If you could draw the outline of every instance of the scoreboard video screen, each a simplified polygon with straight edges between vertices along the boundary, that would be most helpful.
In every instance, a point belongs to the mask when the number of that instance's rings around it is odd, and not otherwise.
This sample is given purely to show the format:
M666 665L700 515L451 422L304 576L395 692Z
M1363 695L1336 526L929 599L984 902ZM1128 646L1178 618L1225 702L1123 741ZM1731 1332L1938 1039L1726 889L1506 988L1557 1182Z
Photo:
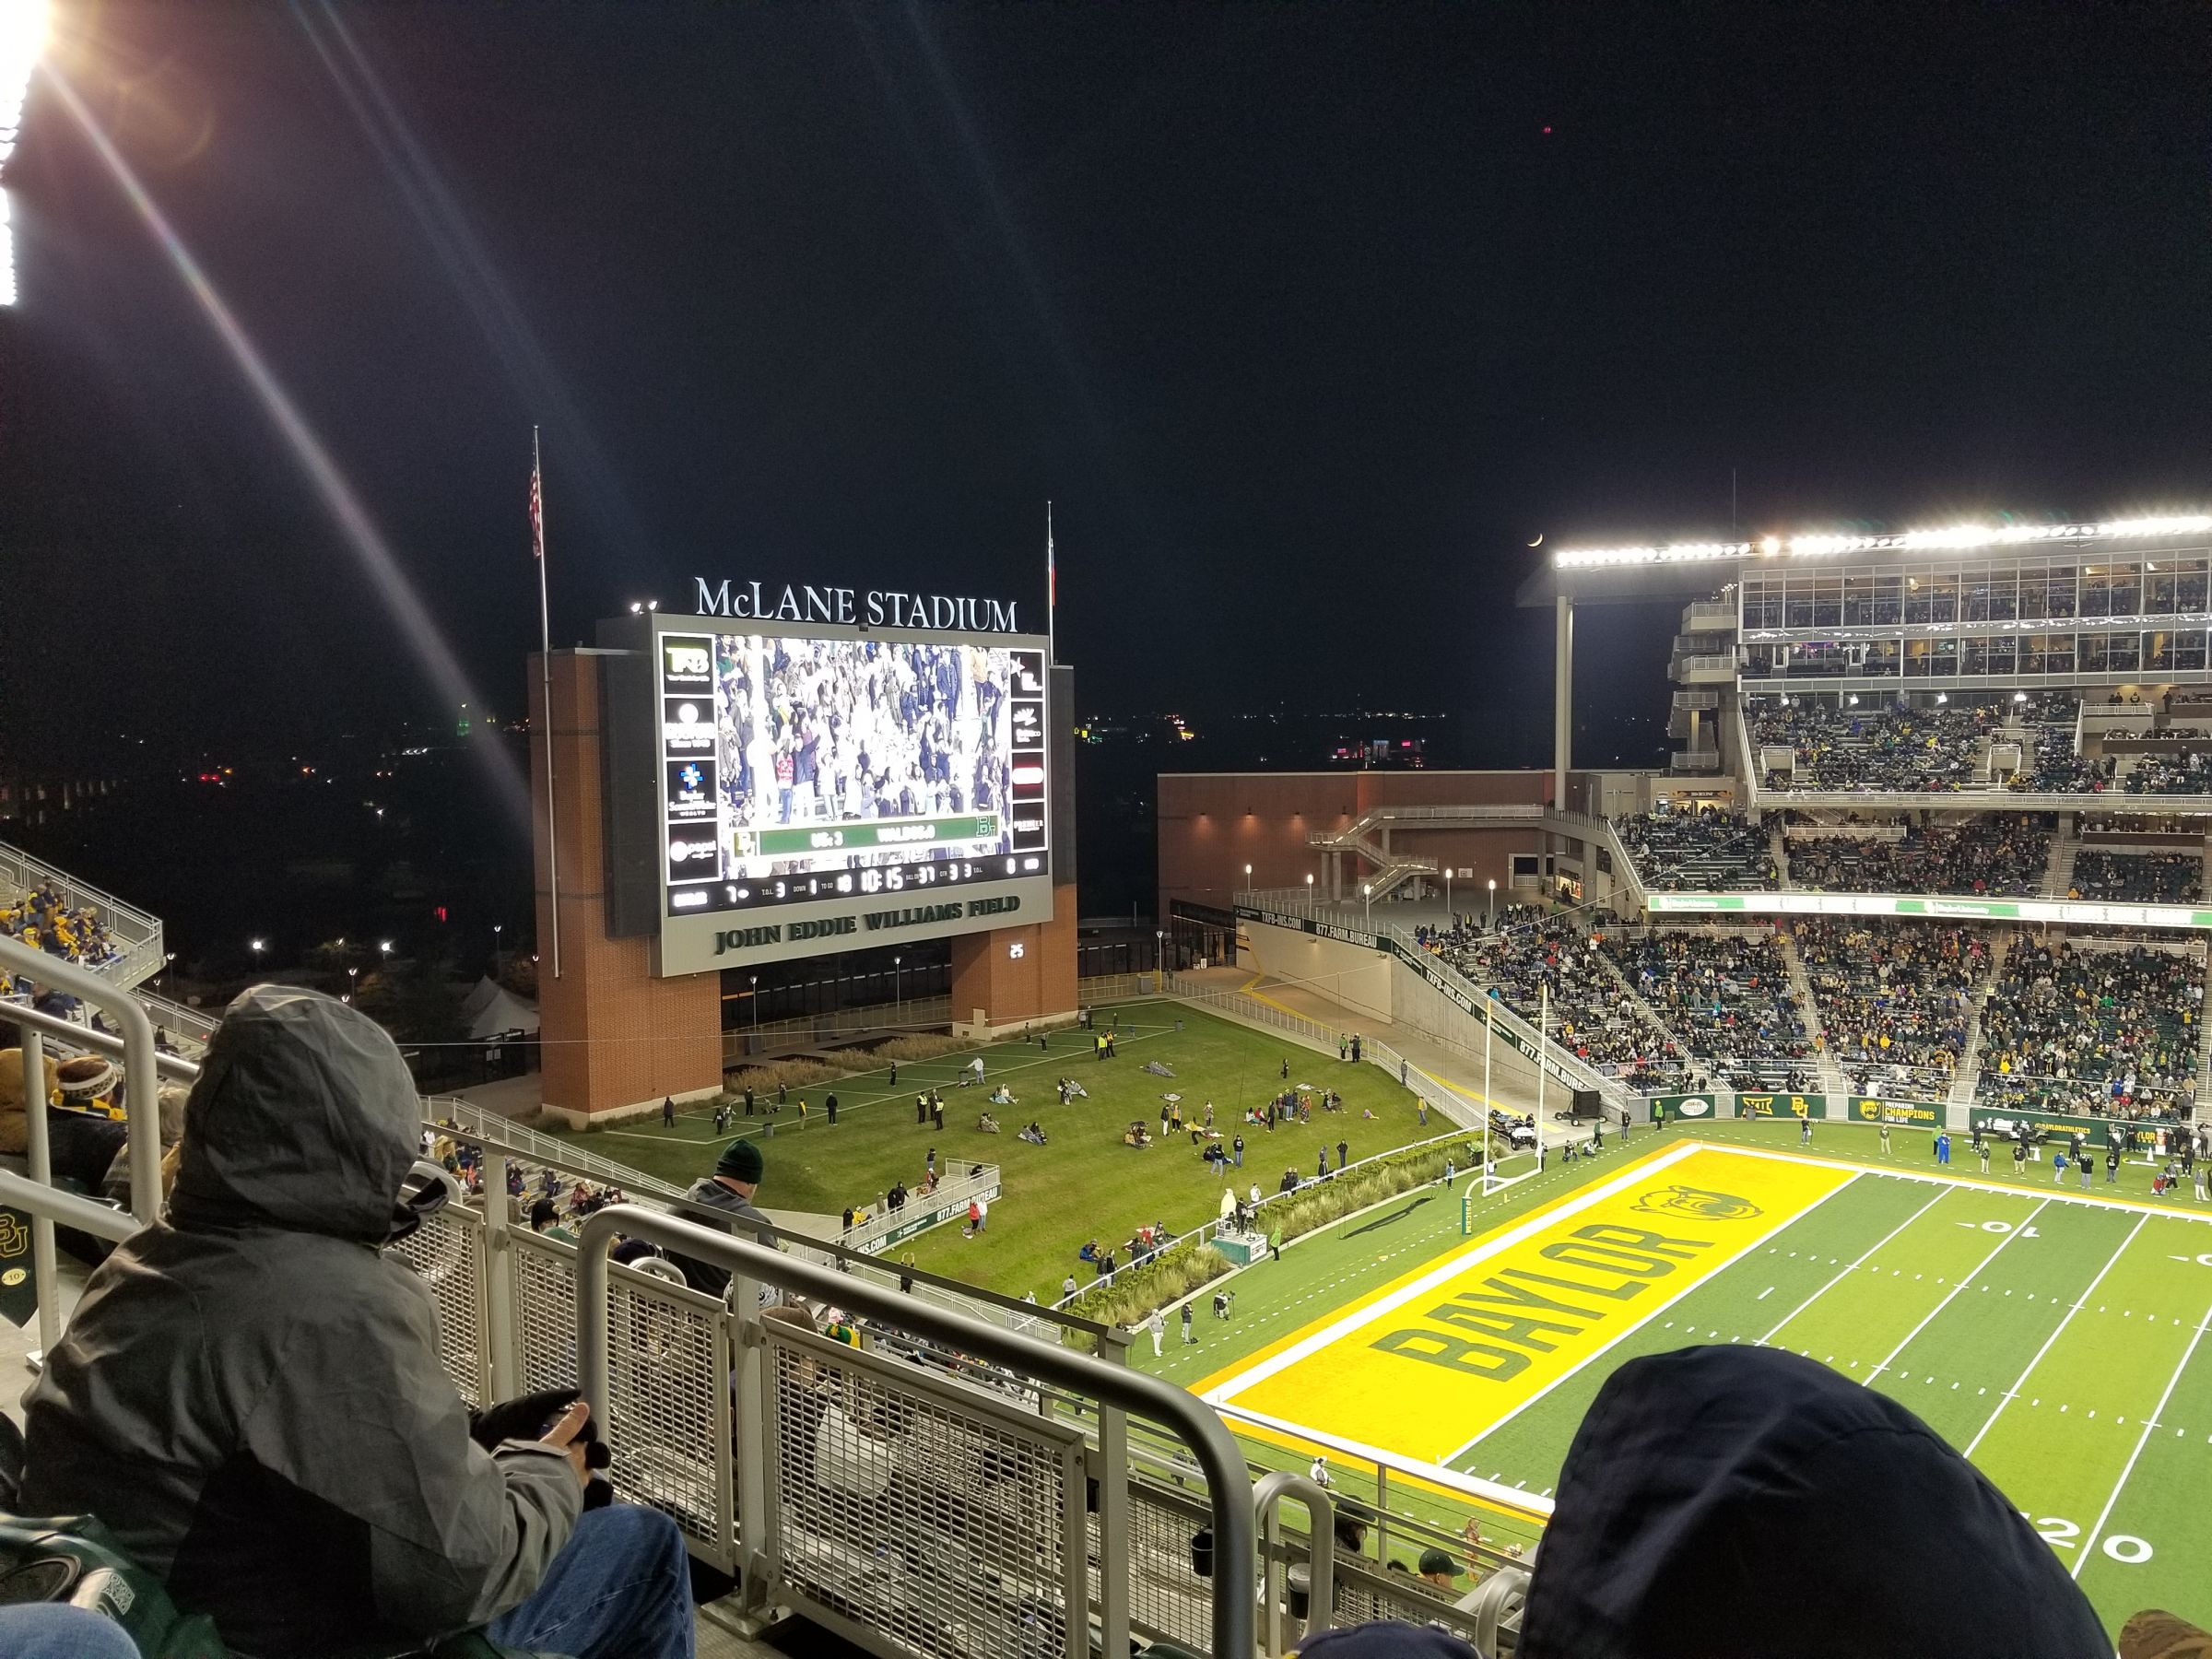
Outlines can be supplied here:
M818 632L735 632L724 619L665 618L656 630L667 924L692 918L718 918L716 959L738 953L782 954L794 939L827 939L821 949L879 942L861 935L903 929L902 910L1028 879L1049 887L1047 647L1023 635L900 636L827 628ZM778 924L748 931L729 926L733 912ZM827 930L806 925L830 913L843 919Z

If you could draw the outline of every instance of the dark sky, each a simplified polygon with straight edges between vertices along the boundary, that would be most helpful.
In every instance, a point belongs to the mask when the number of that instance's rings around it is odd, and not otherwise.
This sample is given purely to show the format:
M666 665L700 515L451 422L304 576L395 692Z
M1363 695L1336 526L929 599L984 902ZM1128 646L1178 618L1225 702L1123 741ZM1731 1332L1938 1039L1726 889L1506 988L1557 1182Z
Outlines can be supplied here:
M61 65L328 448L469 674L497 706L516 707L536 610L524 515L532 421L544 425L557 641L698 571L1041 597L1043 501L1057 504L1064 629L1089 706L1476 706L1544 683L1547 619L1507 608L1531 539L1727 529L1733 467L1747 527L2006 511L2072 515L2208 500L2207 13L2196 6L989 6L393 4L58 3ZM0 558L8 567L6 716L23 746L105 724L231 741L430 712L435 683L182 281L48 87L10 171L24 302L0 317ZM1648 702L1670 624L1650 617L1584 624L1585 695Z

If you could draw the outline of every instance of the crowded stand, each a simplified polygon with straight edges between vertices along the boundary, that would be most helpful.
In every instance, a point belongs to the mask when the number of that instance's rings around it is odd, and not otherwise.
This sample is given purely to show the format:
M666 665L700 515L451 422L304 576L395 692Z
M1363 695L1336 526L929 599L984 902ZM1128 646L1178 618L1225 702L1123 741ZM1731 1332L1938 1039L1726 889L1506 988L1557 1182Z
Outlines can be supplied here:
M1710 933L1665 928L1606 936L1601 947L1688 1053L1732 1088L1806 1088L1813 1073L1812 1044L1802 1010L1790 988L1789 971L1771 933Z
M1764 827L1735 812L1663 812L1614 819L1614 826L1644 887L1651 889L1712 891L1771 889L1780 885Z
M2191 853L2124 853L2086 848L2077 853L2070 877L2069 899L2106 901L2167 903L2194 903L2202 897L2203 860Z
M1618 923L1607 911L1587 919L1570 916L1545 921L1531 910L1525 919L1495 934L1433 935L1430 947L1476 984L1491 990L1532 1024L1538 1019L1547 987L1552 1037L1586 1064L1609 1075L1630 1078L1651 1077L1679 1081L1685 1074L1681 1051L1607 968L1600 954L1607 930Z
M1848 1078L1853 1093L1898 1098L1939 1096L1947 1090L1965 1047L1973 990L1989 967L1988 938L1967 929L1896 922L1809 918L1794 922L1790 931L1812 991L1823 1043Z
M2197 795L2212 794L2212 750L2190 749L2173 754L2146 754L2119 780L2123 792L2136 794Z
M1979 1098L1983 1103L2088 1112L2134 1119L2183 1115L2194 1106L2206 961L2201 947L2170 950L2136 943L2091 948L2073 940L2043 945L2024 938L2014 944L1982 1013Z
M1958 827L1909 827L1903 840L1825 835L1792 840L1788 851L1790 882L1794 888L1822 890L2029 896L2039 892L2049 860L2052 823L2048 815L2003 814L1976 818Z
M2078 716L2078 700L2069 696L2048 694L2028 705L2025 719L2030 732L2030 747L2021 771L2011 780L2014 789L2034 793L2100 793L2110 787L2112 762L2089 759L2078 752L2076 732Z
M1769 772L1763 786L1771 789L1855 791L1950 791L1973 783L1982 746L2005 718L2001 705L1957 702L1915 710L1901 701L1884 707L1836 707L1802 699L1753 699L1745 709L1754 749L1787 747L1795 753L1793 773Z
M12 936L30 947L94 971L119 959L122 953L96 912L90 906L70 907L50 883L43 883L0 905L0 935Z

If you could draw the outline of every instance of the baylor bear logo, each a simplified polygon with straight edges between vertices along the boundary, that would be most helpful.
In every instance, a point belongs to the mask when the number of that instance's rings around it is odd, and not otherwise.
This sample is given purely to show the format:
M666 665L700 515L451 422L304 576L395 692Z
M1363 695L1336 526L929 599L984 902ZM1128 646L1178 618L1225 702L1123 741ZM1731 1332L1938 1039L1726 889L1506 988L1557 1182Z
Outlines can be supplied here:
M1761 1207L1739 1196L1678 1184L1645 1193L1632 1207L1637 1211L1679 1217L1694 1217L1705 1219L1743 1219L1762 1215Z

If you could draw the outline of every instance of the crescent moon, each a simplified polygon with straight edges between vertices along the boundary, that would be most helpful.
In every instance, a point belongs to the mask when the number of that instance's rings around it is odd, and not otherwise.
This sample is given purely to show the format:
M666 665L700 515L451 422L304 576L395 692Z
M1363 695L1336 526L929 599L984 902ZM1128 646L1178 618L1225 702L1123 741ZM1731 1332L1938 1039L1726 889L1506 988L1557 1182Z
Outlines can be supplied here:
M1545 539L1541 532L1535 538L1526 545L1532 548L1539 547Z

